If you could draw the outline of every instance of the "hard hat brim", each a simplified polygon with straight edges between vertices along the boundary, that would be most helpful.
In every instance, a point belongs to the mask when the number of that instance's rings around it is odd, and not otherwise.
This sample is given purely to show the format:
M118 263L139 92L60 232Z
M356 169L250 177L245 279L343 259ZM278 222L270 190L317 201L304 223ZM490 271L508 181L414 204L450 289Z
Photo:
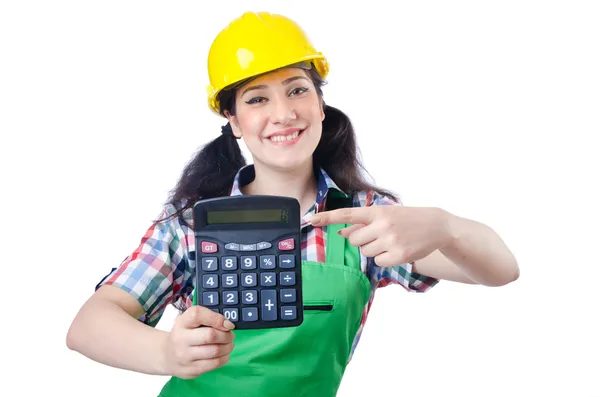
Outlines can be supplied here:
M283 68L294 67L301 68L306 70L315 69L324 80L327 76L329 71L329 66L325 57L321 53L314 55L309 55L300 59L292 63L285 63L274 67L269 70L256 74L251 74L243 77L225 87L219 89L215 89L211 86L207 86L208 100L208 104L211 110L218 115L223 116L217 99L219 94L223 91L233 90L242 86L248 82L261 76Z

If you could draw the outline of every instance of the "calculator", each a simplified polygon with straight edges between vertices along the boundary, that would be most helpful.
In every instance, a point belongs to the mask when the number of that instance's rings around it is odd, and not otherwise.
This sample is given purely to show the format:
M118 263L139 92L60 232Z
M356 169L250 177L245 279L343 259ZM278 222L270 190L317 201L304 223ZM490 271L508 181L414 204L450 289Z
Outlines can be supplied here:
M243 329L276 328L298 326L303 320L302 274L300 238L300 204L295 198L260 195L243 195L200 200L194 204L193 211L196 251L195 304L207 307L235 323L238 330Z

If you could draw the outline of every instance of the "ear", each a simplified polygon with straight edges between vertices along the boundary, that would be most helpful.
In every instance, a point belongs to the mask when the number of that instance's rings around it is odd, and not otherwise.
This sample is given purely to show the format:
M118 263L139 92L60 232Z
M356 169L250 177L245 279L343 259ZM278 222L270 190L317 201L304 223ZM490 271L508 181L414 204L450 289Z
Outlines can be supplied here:
M324 101L322 100L320 101L321 109L321 120L322 122L325 118L325 115L324 110L325 106L326 106Z
M242 136L241 130L239 127L238 120L237 122L237 117L232 115L226 110L224 113L230 124L232 128L233 133L236 138L241 138Z

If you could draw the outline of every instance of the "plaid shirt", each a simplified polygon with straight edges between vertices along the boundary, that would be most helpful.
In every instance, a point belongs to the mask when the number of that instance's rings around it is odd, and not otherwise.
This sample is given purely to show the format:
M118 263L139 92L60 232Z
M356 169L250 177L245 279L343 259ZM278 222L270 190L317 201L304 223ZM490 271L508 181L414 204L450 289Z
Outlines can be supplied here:
M139 320L153 327L158 323L167 305L173 303L187 308L191 306L194 288L195 260L195 241L193 229L188 226L193 218L191 209L183 213L183 217L177 217L153 224L142 238L139 245L121 264L118 268L114 268L96 287L106 284L114 285L128 292L140 302L146 314ZM402 264L391 267L378 267L372 258L368 258L361 254L361 268L369 279L371 286L370 299L364 309L361 325L355 338L351 351L352 355L360 338L376 289L392 284L400 285L410 292L425 292L436 284L438 280L412 272L412 263ZM313 227L308 221L311 215L324 209L325 199L329 190L334 189L343 192L322 168L318 180L316 202L301 220L301 251L303 260L325 262L326 227ZM372 191L359 193L354 196L354 207L377 205L396 205L393 201ZM239 188L254 180L254 166L250 164L240 170L235 177L230 196L243 195ZM169 203L165 207L162 215L171 215L178 209Z

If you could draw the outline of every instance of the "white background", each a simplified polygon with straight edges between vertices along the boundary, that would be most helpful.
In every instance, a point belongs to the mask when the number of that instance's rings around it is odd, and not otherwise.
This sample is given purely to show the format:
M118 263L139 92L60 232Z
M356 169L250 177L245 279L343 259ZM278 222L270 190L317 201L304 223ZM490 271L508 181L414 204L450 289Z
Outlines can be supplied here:
M324 100L346 112L354 121L365 164L377 183L400 193L407 206L436 206L489 224L503 237L520 261L521 278L507 287L491 288L442 282L427 294L410 294L394 286L379 290L360 345L343 381L339 396L563 396L600 396L599 241L598 144L591 143L600 132L600 13L595 1L428 1L395 3L393 12L387 2L373 0L359 4L318 1L252 1L252 9L284 13L299 22L332 65ZM100 279L134 249L177 180L184 165L201 145L217 137L222 120L209 112L205 98L207 50L214 36L232 19L248 9L250 2L150 1L4 1L0 7L0 112L2 192L2 339L3 389L13 395L155 396L166 379L109 368L67 349L64 339L71 321ZM169 310L158 327L170 330L174 312Z

